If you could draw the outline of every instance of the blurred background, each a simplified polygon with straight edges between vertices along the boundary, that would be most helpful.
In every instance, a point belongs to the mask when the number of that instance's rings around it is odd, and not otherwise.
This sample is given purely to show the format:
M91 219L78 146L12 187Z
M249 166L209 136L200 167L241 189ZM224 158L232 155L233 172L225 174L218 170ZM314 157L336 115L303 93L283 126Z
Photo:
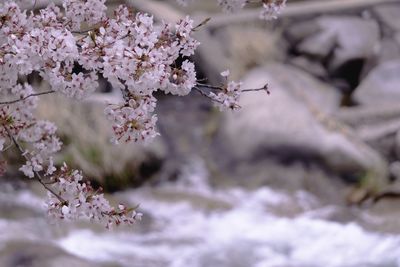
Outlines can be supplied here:
M43 201L46 193L38 184L25 180L16 169L21 159L11 152L0 156L12 166L0 180L0 267L305 267L400 267L400 11L400 0L350 0L290 1L279 20L268 22L258 20L259 9L255 5L237 14L221 14L215 0L199 0L184 8L172 1L141 0L109 1L110 9L122 3L155 15L156 20L175 21L189 13L198 23L210 16L212 20L195 33L202 44L193 59L197 64L198 78L213 84L221 83L219 72L231 69L232 79L244 81L243 88L259 88L268 82L271 93L259 92L245 93L241 99L242 110L222 113L207 99L193 91L187 98L158 94L159 137L147 147L135 144L115 146L109 143L110 127L103 115L104 101L117 101L118 95L104 83L94 97L83 102L70 102L63 98L43 96L38 113L57 123L64 146L57 159L81 170L94 185L103 187L112 203L139 204L144 219L132 227L123 227L109 231L100 226L85 222L50 224L46 219Z

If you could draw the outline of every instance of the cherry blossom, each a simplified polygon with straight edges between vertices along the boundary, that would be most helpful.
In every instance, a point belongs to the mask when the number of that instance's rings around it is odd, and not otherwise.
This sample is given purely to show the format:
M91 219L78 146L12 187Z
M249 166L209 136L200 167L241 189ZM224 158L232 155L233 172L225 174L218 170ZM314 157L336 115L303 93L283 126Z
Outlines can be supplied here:
M280 14L286 5L287 0L274 0L276 1L270 0L264 0L263 3L263 8L260 14L260 18L266 20L268 20L277 19L279 14Z
M65 164L58 174L52 178L57 183L53 183L52 188L57 195L48 192L48 197L47 204L49 208L48 213L51 218L60 219L65 219L74 220L82 218L86 218L90 220L102 223L108 228L114 225L125 224L132 224L137 220L141 218L141 213L136 212L135 209L129 209L122 204L118 205L118 208L113 208L101 192L101 189L96 191L87 183L83 182L83 175L77 170L70 170Z
M221 6L222 10L227 13L234 13L244 8L247 4L252 3L258 3L262 4L262 9L260 13L260 18L264 20L268 20L277 19L278 15L279 15L286 4L287 0L253 0L255 1L249 0L217 0L218 5ZM186 7L189 3L195 0L177 0L178 4Z
M221 6L224 12L236 12L243 8L246 4L249 1L245 0L217 0L219 5Z
M79 100L89 97L98 87L98 78L101 74L116 90L120 90L123 97L120 103L110 103L104 110L105 116L110 122L114 135L112 139L115 143L132 142L149 142L158 135L156 124L157 118L155 111L157 100L154 96L155 91L181 96L188 95L194 89L211 99L221 108L235 109L239 108L238 101L242 90L240 82L228 81L229 71L221 73L225 80L223 86L209 87L215 90L207 94L200 90L196 77L195 66L191 59L200 43L192 36L197 27L189 16L174 23L156 23L150 14L134 12L126 6L122 5L115 9L112 16L107 17L105 0L63 0L60 8L53 3L34 12L25 9L34 7L36 1L23 0L19 1L3 1L0 5L0 152L9 144L15 145L25 160L20 169L24 175L39 182L48 192L47 206L50 217L62 219L77 219L84 218L103 223L108 227L121 224L132 224L142 215L122 204L114 209L101 192L93 189L79 170L71 170L65 165L55 164L54 154L60 151L62 143L57 136L57 127L51 122L36 118L35 109L41 95L55 93ZM262 15L263 19L275 18L285 4L287 0L261 0L264 8ZM38 91L25 82L30 74L38 74L51 89L48 91ZM244 0L217 0L225 11L233 12L245 6L249 2ZM178 0L182 5L189 1Z
M216 105L221 109L219 110L229 109L236 110L240 108L239 103L239 99L241 92L242 88L241 90L242 83L233 81L228 82L228 78L230 74L229 70L227 70L223 72L222 71L221 76L225 78L227 84L221 87L219 92L216 93L212 92L209 93L210 98L214 100Z

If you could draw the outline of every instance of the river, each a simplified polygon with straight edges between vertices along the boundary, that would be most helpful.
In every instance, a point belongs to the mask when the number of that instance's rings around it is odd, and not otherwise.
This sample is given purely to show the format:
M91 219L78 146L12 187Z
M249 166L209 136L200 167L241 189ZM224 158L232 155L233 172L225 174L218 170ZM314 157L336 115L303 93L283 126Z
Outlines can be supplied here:
M3 185L0 196L2 207L0 223L0 243L3 247L13 240L36 242L48 242L67 251L72 254L88 260L94 264L109 263L113 266L132 267L292 267L390 267L400 266L400 234L368 230L355 219L345 221L332 220L331 214L342 208L328 205L322 205L318 199L303 190L293 194L265 187L252 191L246 191L240 188L213 189L208 186L208 175L198 167L186 172L185 177L178 182L164 185L155 188L145 187L116 194L113 198L125 201L133 205L140 203L140 210L144 213L143 220L133 227L124 227L109 231L98 226L82 223L52 225L46 221L41 197L29 189L15 189ZM358 210L358 214L373 221L373 216L368 214L368 210Z

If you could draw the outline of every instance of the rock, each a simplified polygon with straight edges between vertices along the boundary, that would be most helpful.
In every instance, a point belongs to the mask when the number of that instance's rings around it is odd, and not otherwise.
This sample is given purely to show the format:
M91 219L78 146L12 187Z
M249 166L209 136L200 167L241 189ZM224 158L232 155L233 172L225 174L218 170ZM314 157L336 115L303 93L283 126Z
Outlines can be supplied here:
M2 250L0 254L0 266L5 267L59 267L63 266L84 267L107 267L104 264L89 262L69 254L59 248L47 243L19 242L15 241L7 244Z
M399 88L400 80L400 60L394 60L392 61L385 62L379 65L371 71L356 90L354 95L354 99L359 103L365 105L385 105L391 103L398 103L400 96L400 86Z
M301 53L313 56L322 59L326 58L332 52L335 47L336 36L333 32L329 31L322 31L305 39L298 45L297 50Z
M390 174L396 181L400 181L400 162L398 161L394 162L392 162L389 167ZM399 153L399 148L397 143L397 153ZM397 140L395 141L400 141L398 140Z
M115 145L110 142L112 134L111 125L104 115L105 104L94 100L106 100L104 96L109 94L102 94L102 96L93 96L90 101L80 102L69 100L64 97L52 96L47 96L50 101L41 101L38 110L39 116L47 119L55 123L58 128L58 134L63 142L62 151L58 158L59 162L65 161L69 165L75 168L82 170L85 176L95 180L101 184L107 190L115 190L129 186L136 186L151 178L160 168L160 166L165 158L165 152L162 140L158 138L151 144L147 146L133 143L127 144ZM118 102L112 94L109 99L111 103ZM143 169L149 169L150 165L151 172L143 173Z
M286 49L286 45L277 31L269 30L264 27L259 27L251 25L253 26L231 26L225 27L215 30L214 38L221 44L223 54L227 56L228 61L226 66L236 66L231 69L231 79L238 79L244 75L250 68L261 65L265 62L275 60L283 59Z
M331 70L335 70L347 62L356 59L366 59L374 55L376 47L379 43L379 25L373 20L368 20L353 16L324 16L317 18L314 22L322 29L317 33L305 38L298 46L299 51L308 54L319 57L325 58L333 52L329 65Z
M400 32L398 32L394 35L394 39L399 46L400 46Z
M383 38L380 43L379 47L379 51L375 58L372 58L366 61L363 67L362 73L361 75L361 79L364 79L372 69L373 69L378 65L383 63L387 61L391 61L396 59L400 59L400 43L398 43L392 38Z
M313 21L305 21L297 22L297 21L291 25L286 29L285 34L286 37L292 44L296 44L301 41L305 38L310 36L320 31L320 27Z
M310 74L314 75L316 77L322 78L326 78L328 75L326 70L323 66L319 61L311 60L306 57L300 56L290 59L290 63L300 69L309 73Z
M399 17L400 11L400 5L398 4L390 4L388 5L379 5L373 8L373 13L377 16L378 20L386 26L390 28L391 30L400 31L400 15Z
M379 57L378 62L381 63L387 61L389 61L400 58L400 43L398 43L394 40L392 39L386 38L381 41L381 43Z
M283 59L287 44L280 38L279 33L265 29L265 27L252 26L230 26L213 29L205 28L200 31L196 32L195 36L201 43L195 55L195 60L197 64L208 79L208 81L215 84L221 82L221 78L220 73L230 66L235 66L231 70L231 79L237 79L243 76L249 69L262 64L267 61L278 59Z
M288 165L305 163L310 169L316 166L321 170L327 170L338 175L352 175L358 173L358 180L369 176L374 186L383 182L387 173L387 167L383 159L373 150L355 137L349 129L330 119L328 115L338 108L339 96L334 89L312 78L308 74L289 66L277 64L272 64L253 70L244 79L244 88L257 88L268 82L271 89L271 96L267 95L263 92L251 93L243 95L241 101L242 110L234 113L226 113L218 142L222 143L221 154L215 161L224 161L223 153L228 155L234 160L225 162L226 165L236 169L243 164L251 164L261 162L260 169L265 168L262 175L266 179L283 179L282 183L293 183L282 176L283 173L287 174ZM269 167L272 158L281 164L282 173L276 172L271 175ZM296 170L298 178L300 172Z
M364 141L381 154L384 158L390 162L399 159L400 154L396 153L396 135L400 128L400 108L397 103L393 102L394 103L387 103L384 105L361 105L353 107L342 108L335 114L335 118L344 123L351 126L357 137Z

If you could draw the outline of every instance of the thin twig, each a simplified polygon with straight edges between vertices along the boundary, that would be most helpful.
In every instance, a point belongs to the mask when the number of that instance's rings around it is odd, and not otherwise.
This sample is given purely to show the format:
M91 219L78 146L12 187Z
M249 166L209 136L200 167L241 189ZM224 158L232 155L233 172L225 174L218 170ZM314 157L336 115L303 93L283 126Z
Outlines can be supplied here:
M37 93L31 94L22 98L9 101L0 102L0 105L4 105L13 104L18 102L23 101L31 97L50 94L53 93L57 92L56 91L52 90L49 91L48 91Z
M193 87L193 89L194 89L200 93L202 95L206 97L210 98L209 95L208 95L203 91L199 88L197 87Z
M43 177L36 171L33 171L36 178L39 183L47 190L52 194L62 203L66 203L66 201L58 194L52 189L43 181ZM2 125L6 131L8 136L9 137L20 152L23 157L27 160L29 160L29 158L27 157L25 152L21 146L17 141L10 131L7 126L3 125Z
M207 24L211 19L210 17L209 17L205 19L192 29L192 31L196 31L201 27Z
M268 95L269 94L270 94L269 88L267 83L265 86L261 88L251 89L244 89L240 91L243 92L251 92L262 91L266 91Z
M265 84L264 86L260 88L250 89L244 89L240 91L243 92L251 92L262 91L266 91L269 95L270 93L269 89L268 84ZM219 90L224 90L224 87L222 86L208 85L210 84L197 83L196 86L201 87L212 89Z
M207 88L212 89L222 90L224 88L221 86L217 86L206 84L200 83L195 84L199 87L203 87Z
M198 87L194 87L192 88L199 92L202 96L206 97L213 101L218 103L223 104L223 102L213 98L208 95L203 91L199 88Z

